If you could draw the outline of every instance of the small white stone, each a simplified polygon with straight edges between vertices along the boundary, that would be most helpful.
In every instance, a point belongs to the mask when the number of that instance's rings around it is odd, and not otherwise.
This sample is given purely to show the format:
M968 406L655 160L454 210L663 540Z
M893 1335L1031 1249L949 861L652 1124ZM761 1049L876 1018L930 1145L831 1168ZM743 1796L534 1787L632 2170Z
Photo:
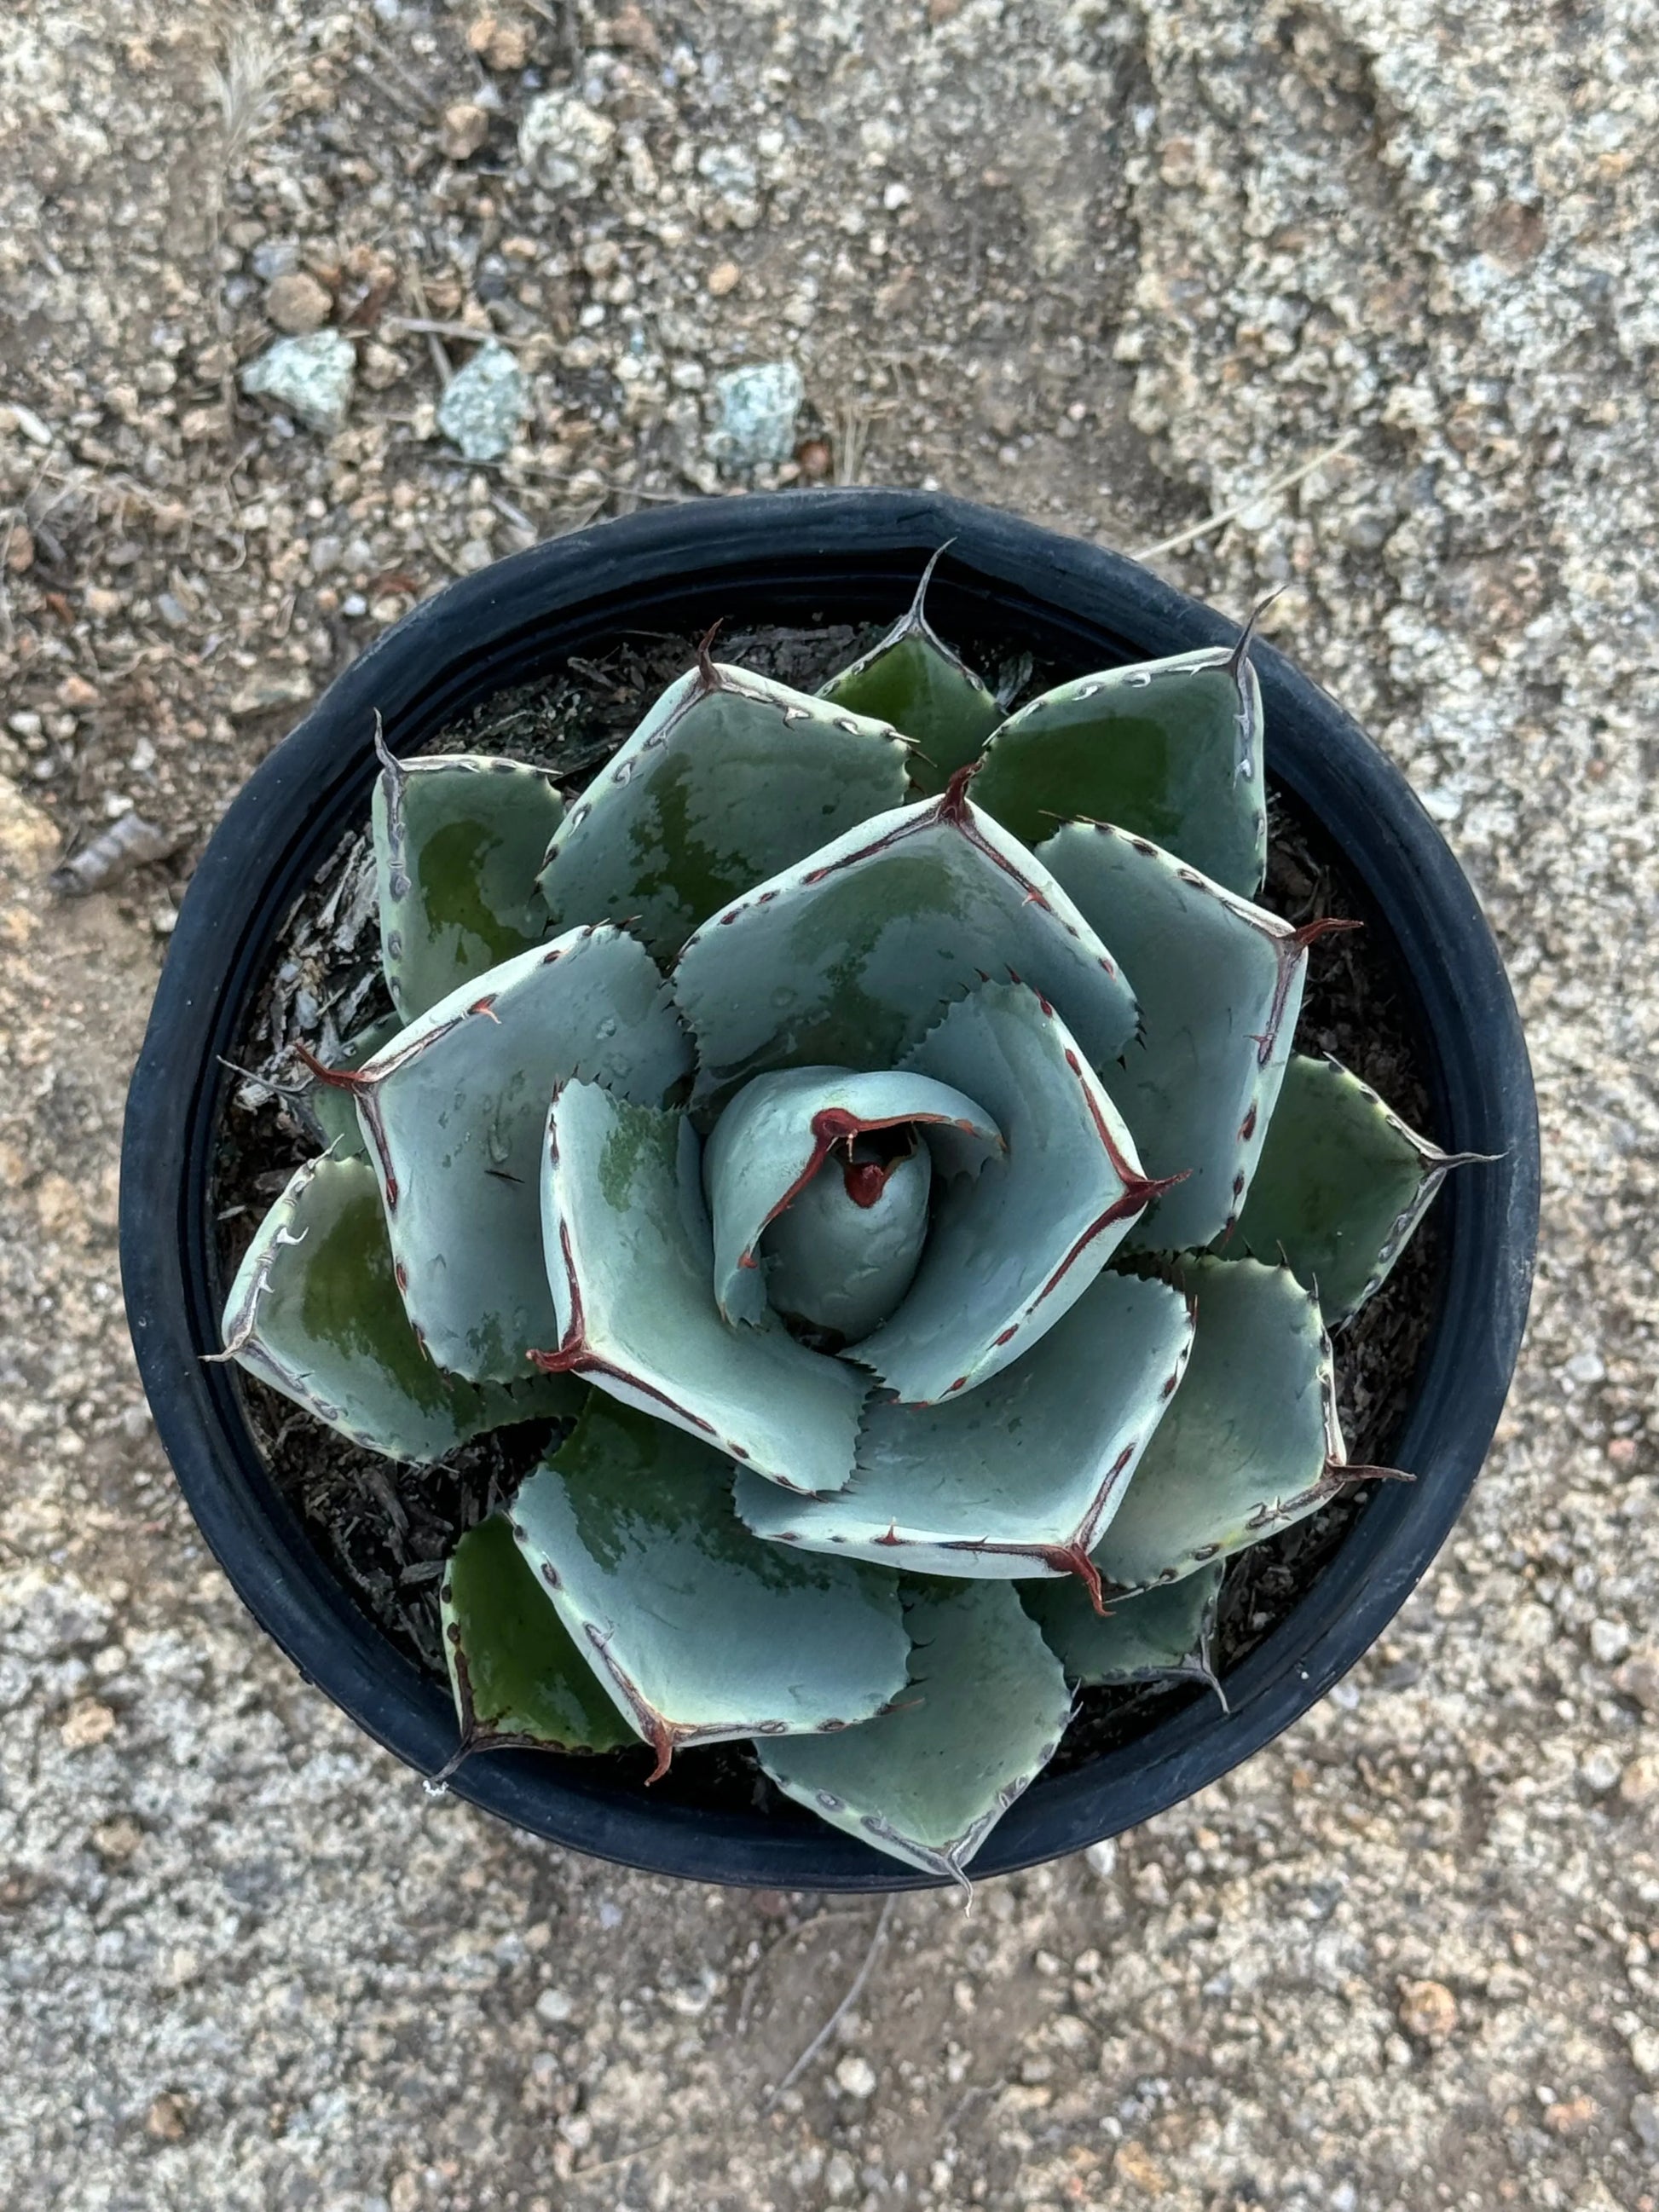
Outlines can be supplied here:
M519 132L520 159L543 185L575 199L590 198L596 190L599 175L613 157L617 126L572 91L554 91L538 95L526 108Z
M575 2010L574 2000L562 1990L550 1987L542 1991L536 2001L535 2009L538 2016L548 2024L556 2025L567 2022L573 2017Z
M356 373L356 349L350 340L338 331L329 330L280 339L242 370L240 381L245 393L267 396L313 429L331 435L343 426L351 399Z
M842 2059L835 2069L835 2081L844 2094L857 2100L866 2100L873 2094L877 2085L878 2076L869 2060L854 2052Z
M1598 1745L1588 1752L1579 1765L1580 1778L1587 1789L1597 1796L1605 1795L1617 1786L1621 1772L1621 1764L1616 1753L1607 1746Z
M1115 1839L1107 1838L1086 1847L1083 1854L1084 1860L1091 1872L1102 1881L1109 1881L1115 1876L1118 1861L1118 1847Z
M825 2186L831 2202L842 2202L852 2195L857 2183L856 2170L851 2160L844 2152L837 2150L830 2155L825 2171Z
M507 453L529 399L528 382L510 351L493 340L486 342L450 382L437 405L437 425L470 461L497 460Z
M1624 1658L1630 1649L1632 1639L1628 1628L1621 1622L1598 1617L1590 1626L1589 1638L1591 1651L1597 1662L1604 1666L1615 1665Z
M784 461L793 451L796 418L805 394L800 372L792 361L776 361L730 372L715 379L714 392L719 411L718 420L706 443L708 454L721 468L733 472Z

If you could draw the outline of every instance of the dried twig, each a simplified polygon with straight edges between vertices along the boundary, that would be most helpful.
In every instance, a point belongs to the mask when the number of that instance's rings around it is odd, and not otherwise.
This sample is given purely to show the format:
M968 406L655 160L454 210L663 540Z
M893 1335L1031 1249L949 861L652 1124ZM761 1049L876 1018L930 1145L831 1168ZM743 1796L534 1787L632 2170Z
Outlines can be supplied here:
M222 62L209 65L205 82L219 105L222 130L221 158L209 181L208 258L213 289L215 325L222 340L229 338L231 319L216 261L230 189L244 172L254 138L271 121L291 60L283 46L252 15L238 13L226 16L222 27ZM234 435L235 419L234 373L228 367L219 380L226 438Z
M664 2134L631 2149L572 2169L566 2185L572 2188L603 2174L629 2166L636 2160L660 2149L670 2143L684 2140L688 2148L708 2140L703 2137L682 2138L677 2130Z
M364 29L360 33L365 43L404 85L422 112L429 116L439 112L441 104L405 64L393 50L371 32ZM366 73L374 74L374 64L367 64ZM366 58L359 57L358 67L365 68Z
M802 2075L830 2041L840 2024L857 2002L868 1980L886 1935L896 1900L892 1893L884 1899L865 1958L842 1999L783 2077L762 2100L761 2111L769 2110Z
M428 310L428 303L418 268L410 267L407 277L408 289L417 310L416 321L423 326L428 345L441 389L446 389L453 378L453 368Z
M509 349L529 343L528 337L502 333L488 325L481 327L457 321L431 319L422 316L388 316L383 319L383 329L442 338L447 337L481 344L490 340Z
M1267 499L1295 486L1322 465L1346 453L1357 439L1358 430L1349 430L1328 447L1227 507L1213 513L1156 543L1135 550L1131 557L1140 562L1178 548L1225 526Z

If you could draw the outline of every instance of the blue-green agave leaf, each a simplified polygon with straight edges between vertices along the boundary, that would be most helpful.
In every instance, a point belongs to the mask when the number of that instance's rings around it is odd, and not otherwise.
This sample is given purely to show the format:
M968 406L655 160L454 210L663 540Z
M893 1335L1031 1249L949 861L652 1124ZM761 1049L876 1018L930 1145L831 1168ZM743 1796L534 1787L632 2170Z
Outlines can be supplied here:
M974 1093L1002 1133L1007 1149L973 1181L953 1183L940 1194L925 1252L910 1290L896 1311L851 1354L908 1404L925 1404L970 1390L1024 1355L1085 1290L1160 1187L1143 1176L1133 1139L1055 1009L1024 984L986 983L956 1002L908 1055L904 1067Z
M553 837L539 887L553 915L568 923L600 918L629 922L659 957L672 957L696 925L736 896L902 799L908 747L888 725L705 657L698 667L669 688L634 735L577 800Z
M574 1644L544 1585L520 1551L507 1517L495 1514L464 1534L449 1559L440 1593L443 1647L462 1736L454 1764L471 1752L488 1748L535 1747L568 1751L605 1751L630 1744L635 1737L594 1673L592 1660Z
M722 1099L752 1074L792 1066L891 1066L933 1024L945 1005L984 976L1017 974L1055 1005L1090 1061L1103 1066L1121 1052L1136 1030L1134 998L1109 951L1048 870L968 800L961 777L941 796L874 818L706 921L685 946L675 974L675 997L699 1042L698 1102Z
M684 1431L594 1393L569 1439L520 1488L510 1511L514 1537L617 1708L656 1753L659 1775L679 1744L843 1728L873 1717L905 1686L907 1644L894 1578L854 1563L797 1558L752 1541L731 1511L729 1462Z
M547 1107L557 1084L578 1074L641 1102L659 1103L689 1071L689 1048L650 956L623 932L584 928L510 959L436 1004L350 1076L330 1079L350 1089L381 1188L398 1279L410 1320L436 1364L471 1381L520 1379L531 1350L546 1346L557 1333L541 1249L538 1192Z
M386 748L376 726L381 769L373 798L373 832L379 885L382 963L394 1003L406 1024L460 987L544 939L550 919L534 880L564 806L548 774L521 762L474 755L422 756L401 761Z
M364 1161L323 1158L302 1165L266 1216L241 1263L227 1300L222 1323L223 1353L349 1440L393 1459L429 1463L485 1430L519 1421L574 1414L586 1395L563 1377L536 1377L526 1368L519 1388L476 1387L440 1372L425 1355L398 1296L376 1176Z
M1195 1309L1195 1338L1186 1376L1093 1555L1103 1583L1127 1593L1177 1580L1306 1516L1343 1487L1391 1471L1346 1466L1336 1415L1334 1370L1317 1303L1286 1268L1267 1267L1253 1261L1198 1257L1180 1261L1179 1279Z
M822 696L842 707L883 720L917 742L910 763L910 781L923 793L941 793L954 773L978 757L987 738L1002 720L1001 708L988 688L938 636L925 616L925 593L941 553L936 552L927 563L911 607L872 649L823 685Z
M1210 648L1097 674L1060 686L1025 705L991 737L974 788L976 801L1029 844L1044 836L1055 821L1079 817L1106 820L1156 842L1241 896L1254 897L1264 879L1267 853L1261 696L1248 658L1248 632L1236 648Z
M1273 1115L1301 1002L1310 943L1327 924L1299 929L1244 901L1147 841L1100 823L1070 824L1043 843L1041 856L1099 933L1109 933L1134 983L1141 1010L1141 1033L1109 1081L1149 1175L1181 1177L1135 1231L1133 1245L1171 1251L1200 1247L1225 1233L1238 1214Z
M1031 1581L1020 1585L1021 1601L1072 1681L1084 1686L1116 1686L1166 1679L1201 1680L1215 1690L1225 1710L1226 1700L1214 1670L1212 1645L1224 1564L1218 1559L1173 1583L1113 1601L1104 1612L1096 1608L1085 1589L1074 1582Z
M756 1534L777 1542L885 1563L905 1572L991 1579L1071 1574L1098 1596L1098 1580L1089 1556L1127 1490L1136 1464L1179 1387L1193 1334L1185 1300L1164 1283L1103 1273L1024 1356L977 1388L927 1408L876 1401L866 1408L852 1483L833 1498L797 1498L740 1474L735 1489L738 1512Z
M825 1175L854 1170L851 1148L860 1135L915 1126L944 1175L972 1174L1003 1145L995 1126L971 1097L925 1077L885 1071L862 1073L842 1068L809 1066L755 1078L726 1106L704 1147L702 1173L714 1224L716 1300L725 1318L756 1322L767 1305L758 1249L763 1232ZM871 1218L878 1209L866 1189L854 1210L871 1234L858 1239L859 1221L818 1223L830 1235L844 1229L848 1245L837 1249L836 1264L860 1265L860 1245L886 1248L893 1224ZM864 1264L879 1264L872 1248Z
M757 1741L763 1768L787 1795L835 1826L903 1862L965 1885L965 1870L998 1821L1054 1754L1070 1715L1071 1699L1062 1672L1009 1585L933 1583L905 1588L905 1625L912 1640L908 1689L891 1711L839 1733Z
M573 1082L559 1091L548 1123L541 1182L544 1248L556 1322L537 1364L580 1374L607 1394L674 1423L775 1482L807 1491L837 1489L849 1477L866 1382L842 1361L808 1349L772 1319L739 1329L723 1322L714 1300L713 1237L702 1189L698 1139L686 1115L630 1105L595 1085Z
M1261 1261L1285 1260L1306 1287L1316 1292L1328 1327L1335 1328L1353 1316L1381 1285L1420 1221L1450 1169L1485 1156L1446 1153L1409 1128L1369 1086L1334 1060L1292 1055L1237 1231L1243 1249Z

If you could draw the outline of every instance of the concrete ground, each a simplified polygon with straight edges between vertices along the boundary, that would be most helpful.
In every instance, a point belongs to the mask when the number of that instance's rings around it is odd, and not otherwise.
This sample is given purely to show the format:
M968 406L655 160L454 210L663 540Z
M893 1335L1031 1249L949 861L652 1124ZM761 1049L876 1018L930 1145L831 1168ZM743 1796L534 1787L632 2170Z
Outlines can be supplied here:
M1659 2200L1659 1565L1654 1492L1658 639L1654 593L1659 18L1637 0L270 0L243 15L182 0L15 0L0 23L0 1373L1 2197L79 2212L859 2206L1649 2212ZM1509 957L1536 1057L1546 1143L1546 1224L1534 1330L1498 1447L1456 1538L1389 1637L1326 1705L1236 1776L1110 1850L951 1899L863 1903L675 1888L508 1835L377 1753L257 1633L193 1534L148 1424L125 1338L113 1240L120 1100L182 882L225 800L331 673L426 589L544 532L720 482L706 442L722 370L787 358L805 380L801 473L947 486L1132 550L1231 611L1280 583L1270 633L1351 706L1413 777L1474 878ZM354 331L356 389L332 437L237 389L238 368L318 319ZM527 413L505 461L469 467L436 425L444 380L493 330L520 366ZM127 816L152 860L76 899L44 879ZM862 1995L799 2081L768 2098L868 1959Z

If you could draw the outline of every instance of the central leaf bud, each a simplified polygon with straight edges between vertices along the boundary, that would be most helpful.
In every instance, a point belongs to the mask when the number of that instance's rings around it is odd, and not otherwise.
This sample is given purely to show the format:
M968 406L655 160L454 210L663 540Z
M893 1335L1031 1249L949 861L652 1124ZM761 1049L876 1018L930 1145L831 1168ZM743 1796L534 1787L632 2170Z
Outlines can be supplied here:
M766 1270L768 1299L774 1310L795 1327L846 1343L855 1343L891 1315L910 1285L926 1243L932 1158L910 1125L850 1133L833 1145L811 1178L768 1225L757 1249Z

